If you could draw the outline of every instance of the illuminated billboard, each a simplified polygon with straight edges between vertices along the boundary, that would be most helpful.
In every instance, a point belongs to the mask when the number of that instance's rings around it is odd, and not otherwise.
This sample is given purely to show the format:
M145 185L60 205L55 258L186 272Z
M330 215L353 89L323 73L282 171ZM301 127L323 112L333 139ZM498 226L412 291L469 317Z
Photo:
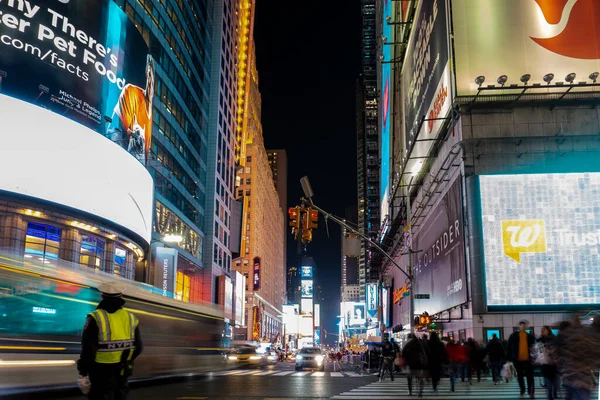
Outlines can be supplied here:
M313 284L313 280L302 280L301 283L301 295L304 299L304 297L312 298L314 293Z
M564 174L531 174L480 176L479 182L480 188L487 305L490 310L512 308L517 309L558 308L567 306L600 305L600 252L600 209L598 201L600 194L600 173L568 173Z
M424 160L429 154L437 138L449 112L452 101L452 93L449 43L448 16L446 0L422 0L417 7L415 18L406 52L407 56L403 64L401 80L402 84L402 104L404 116L405 147L411 155L406 164L406 173L417 174L420 170Z
M361 325L365 323L365 303L359 302L342 302L341 305L342 316L344 325L348 326L353 325Z
M150 148L152 124L152 103L154 95L154 62L149 55L148 48L141 34L122 9L113 0L89 0L53 1L31 0L26 2L0 1L0 10L4 23L0 24L0 69L3 73L1 89L3 94L20 99L50 110L78 122L108 138L144 163Z
M302 298L300 306L301 314L313 314L313 299L311 298Z
M313 276L313 267L311 266L302 266L301 269L301 278L312 278Z
M392 49L394 40L393 27L386 19L389 17L391 22L393 17L393 0L382 0L383 14L381 22L382 26L382 36L386 39L382 46L382 54L384 62L380 63L381 67L380 80L380 105L379 109L380 121L380 155L381 159L380 178L381 223L383 224L389 213L389 194L390 172L390 164L391 126L392 122L391 113L391 106L393 95L391 73L391 61L393 57Z
M378 298L377 283L371 283L366 285L367 309L370 318L376 318L378 309Z
M478 86L475 82L477 76L486 76L485 86L496 83L498 77L506 75L508 79L505 86L513 84L523 85L519 77L530 73L529 87L537 83L547 86L542 77L551 72L555 75L554 81L564 81L567 74L575 73L578 81L588 80L590 73L600 70L600 38L597 33L600 29L600 1L594 0L547 1L535 0L452 0L457 96L476 95ZM489 91L481 94L499 95L501 91ZM545 92L552 91L553 84ZM504 94L512 92L504 89ZM566 88L559 88L563 93Z
M413 255L415 278L415 294L424 294L429 295L429 299L418 299L415 303L416 313L427 312L431 315L467 302L467 287L462 207L461 181L460 177L453 182L439 202L433 206L425 219L417 227L413 227L413 249L419 249L423 251Z
M0 108L2 112L2 128L0 132L0 168L11 173L0 176L0 189L49 201L89 213L124 227L150 243L152 229L153 185L150 175L138 161L145 163L150 143L152 118L151 113L154 82L154 62L148 55L148 48L140 33L117 4L108 0L73 0L69 2L32 0L30 1L0 1Z
M260 290L261 286L261 258L256 256L253 260L253 290L255 291Z

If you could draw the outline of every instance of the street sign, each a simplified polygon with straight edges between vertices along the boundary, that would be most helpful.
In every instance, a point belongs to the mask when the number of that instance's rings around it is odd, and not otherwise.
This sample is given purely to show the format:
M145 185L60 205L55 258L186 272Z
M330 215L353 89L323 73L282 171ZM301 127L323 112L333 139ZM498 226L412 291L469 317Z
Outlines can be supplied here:
M402 295L402 297L408 297L410 295L410 291L406 291L408 292L404 292Z
M415 294L414 298L417 299L430 299L430 294Z

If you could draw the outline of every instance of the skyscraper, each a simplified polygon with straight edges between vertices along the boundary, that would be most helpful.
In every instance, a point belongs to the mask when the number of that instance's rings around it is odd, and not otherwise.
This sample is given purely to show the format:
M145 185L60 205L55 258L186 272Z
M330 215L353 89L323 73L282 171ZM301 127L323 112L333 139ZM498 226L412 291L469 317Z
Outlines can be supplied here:
M213 16L213 41L211 60L210 94L209 113L209 125L207 171L207 194L204 207L206 215L204 249L204 300L215 302L217 290L217 276L231 273L232 255L230 249L232 203L234 199L235 187L235 152L234 147L237 124L236 120L237 108L236 96L237 90L237 60L238 0L220 0L215 2Z
M283 213L284 260L287 264L287 220L288 216L287 211L287 153L284 149L278 149L276 150L267 150L267 154L273 177L273 182L279 198L279 203Z
M254 47L250 46L251 51L248 58L250 79L247 89L248 95L245 102L246 112L244 112L243 129L245 154L244 165L238 171L237 198L243 201L241 256L235 262L234 268L249 278L246 295L248 320L247 329L247 340L265 339L271 341L281 339L282 325L282 307L285 297L285 264L283 255L284 247L283 212L279 203L279 197L274 185L272 172L264 144L261 119L261 99L259 90Z
M362 31L362 74L357 86L357 137L358 207L358 222L359 230L376 240L380 223L380 208L379 183L380 175L378 115L377 66L377 45L376 0L361 0L363 24ZM373 273L373 259L374 249L366 241L362 240L359 262L361 293L360 299L365 301L365 285Z

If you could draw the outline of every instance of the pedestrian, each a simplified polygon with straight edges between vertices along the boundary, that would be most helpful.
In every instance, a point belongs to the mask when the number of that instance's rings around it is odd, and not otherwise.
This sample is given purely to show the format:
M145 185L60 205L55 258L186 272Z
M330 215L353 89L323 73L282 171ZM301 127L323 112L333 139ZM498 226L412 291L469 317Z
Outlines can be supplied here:
M389 333L384 333L384 338L381 344L381 361L379 369L379 381L381 382L385 376L385 372L389 370L391 381L395 380L393 374L395 355L395 348L393 343L389 339Z
M556 337L549 326L543 326L542 328L541 335L538 341L541 345L536 362L541 368L542 375L544 378L547 395L547 400L553 400L557 399L559 386L558 381L557 367L554 355L554 349Z
M477 378L479 383L481 380L481 353L478 347L477 342L475 342L473 338L468 338L466 345L468 349L469 379L469 384L472 384L472 371L476 372Z
M428 344L429 355L428 364L433 390L434 393L438 393L437 387L441 379L443 366L447 361L448 359L444 345L435 332L432 332Z
M448 358L451 392L455 392L455 383L457 376L458 378L459 370L462 367L463 351L460 345L454 342L453 338L449 338L448 343L446 347L447 358Z
M488 357L492 374L493 382L496 386L501 379L500 373L505 356L504 355L504 349L496 334L493 334L491 339L487 345L485 349L485 353Z
M77 363L79 378L79 386L84 394L88 394L89 400L125 400L128 392L127 381L133 370L133 360L142 352L143 348L137 317L133 314L123 309L125 302L122 297L122 290L115 285L107 283L103 283L97 288L102 294L102 299L95 311L88 314L83 330L81 356Z
M469 384L472 384L472 374L470 361L470 357L471 349L467 342L462 341L460 348L461 352L460 362L461 382L465 382L466 379Z
M535 338L527 331L530 323L526 320L519 321L519 331L515 332L509 337L507 355L508 359L512 361L517 371L517 379L519 384L521 397L525 396L525 378L527 381L527 392L531 399L535 398L535 388L533 374L533 366L531 356L531 350L535 343Z
M600 367L600 330L595 327L587 327L579 325L574 325L569 322L562 322L559 328L559 334L555 340L556 345L554 347L558 369L561 377L563 385L567 390L567 394L566 399L572 399L587 400L591 399L592 392L597 390L597 385L595 377L592 372Z
M425 371L427 370L428 360L427 354L421 340L413 334L409 334L408 336L409 342L403 347L403 356L407 365L409 370L407 375L408 383L409 395L412 395L412 383L414 378L418 379L419 387L419 392L418 397L422 397L423 393L425 377Z

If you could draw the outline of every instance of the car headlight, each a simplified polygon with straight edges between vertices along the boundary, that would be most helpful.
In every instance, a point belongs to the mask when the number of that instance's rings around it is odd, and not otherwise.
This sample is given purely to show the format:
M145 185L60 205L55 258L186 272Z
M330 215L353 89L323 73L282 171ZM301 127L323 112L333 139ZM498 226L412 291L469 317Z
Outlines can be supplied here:
M236 360L239 358L236 356L228 356L228 359L231 360Z
M255 355L253 356L252 357L251 355L250 360L257 360L261 359L261 356Z
M278 357L274 356L270 355L272 356L268 356L268 360L273 361L277 359L277 358Z
M317 355L315 358L318 364L322 364L324 360L324 356L322 355Z
M297 355L296 358L297 360L301 360L302 358L302 356L301 355Z

